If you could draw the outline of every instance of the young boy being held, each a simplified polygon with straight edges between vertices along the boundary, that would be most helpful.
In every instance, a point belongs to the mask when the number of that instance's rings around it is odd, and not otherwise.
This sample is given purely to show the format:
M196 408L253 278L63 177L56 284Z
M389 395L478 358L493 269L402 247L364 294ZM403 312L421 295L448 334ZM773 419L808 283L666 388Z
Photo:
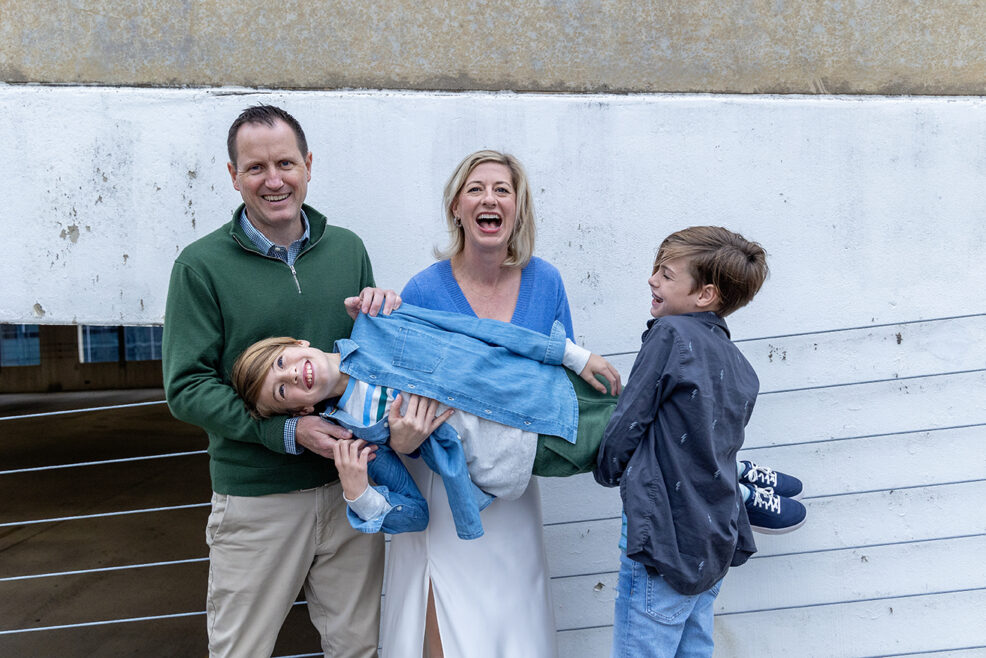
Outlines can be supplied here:
M614 395L620 391L619 374L608 362L567 340L560 325L552 337L492 320L466 320L451 315L463 334L442 328L447 314L403 305L388 317L358 317L350 340L336 342L336 353L315 349L307 341L286 337L264 339L250 346L235 360L230 382L253 416L310 414L324 401L336 399L322 414L352 430L357 440L336 442L334 453L352 527L363 532L409 532L422 530L428 523L428 506L402 462L388 444L389 426L398 420L402 397L390 382L398 381L427 395L418 404L428 404L429 436L419 449L423 460L442 476L459 538L474 539L483 534L479 513L495 497L510 499L523 494L533 474L568 474L568 461L561 462L562 472L543 472L559 462L552 455L574 458L587 471L595 462L595 451L580 448L578 437L595 438L595 448L616 401L592 387L605 388L595 377L605 377ZM529 389L559 393L555 407L516 395ZM445 386L440 397L461 410L456 413L431 397L437 390L428 387L438 380ZM464 371L471 371L467 353L483 368L468 378ZM559 436L541 436L533 429L559 430ZM442 367L429 360L435 352L441 355ZM473 436L493 437L497 440L478 442ZM562 374L561 365L580 376ZM476 416L477 404L487 417Z
M620 572L614 622L613 656L712 656L713 644L713 603L728 567L743 564L755 551L750 522L773 533L792 530L804 523L806 509L797 501L760 488L754 493L740 482L736 458L760 387L755 371L731 341L724 317L750 302L768 275L764 248L720 227L693 227L671 234L660 246L649 283L652 293L651 316L627 383L603 437L594 473L597 481L606 486L620 486L624 509Z

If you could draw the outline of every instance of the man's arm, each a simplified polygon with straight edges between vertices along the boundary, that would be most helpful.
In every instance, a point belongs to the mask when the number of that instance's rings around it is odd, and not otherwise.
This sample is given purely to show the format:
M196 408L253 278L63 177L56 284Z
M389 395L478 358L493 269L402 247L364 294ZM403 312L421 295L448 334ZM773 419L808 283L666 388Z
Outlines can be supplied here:
M162 345L162 363L166 396L173 415L179 419L201 427L210 433L238 440L261 443L273 451L284 453L284 416L258 421L252 419L233 389L226 383L221 371L223 348L223 319L215 294L200 274L178 260L173 267L168 293Z

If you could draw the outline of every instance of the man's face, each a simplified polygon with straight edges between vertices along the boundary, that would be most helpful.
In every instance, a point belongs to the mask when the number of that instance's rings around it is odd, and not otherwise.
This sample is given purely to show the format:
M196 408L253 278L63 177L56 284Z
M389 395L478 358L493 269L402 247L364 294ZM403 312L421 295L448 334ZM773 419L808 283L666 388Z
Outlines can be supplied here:
M262 123L246 123L239 128L236 138L237 160L236 165L228 164L234 187L241 194L250 222L275 243L285 245L301 236L303 229L300 220L300 211L307 194L307 183L310 179L312 159L311 153L304 155L300 152L294 132L285 122L278 120L272 127Z

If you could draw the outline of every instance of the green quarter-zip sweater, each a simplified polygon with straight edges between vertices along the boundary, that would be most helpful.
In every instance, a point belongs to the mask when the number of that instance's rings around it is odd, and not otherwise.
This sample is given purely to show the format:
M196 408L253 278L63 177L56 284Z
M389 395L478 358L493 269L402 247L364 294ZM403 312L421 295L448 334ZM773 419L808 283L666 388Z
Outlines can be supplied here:
M333 462L308 451L292 456L284 451L284 416L257 421L252 419L230 385L230 373L237 356L253 342L277 335L309 340L314 347L331 352L335 341L349 336L353 324L342 301L374 283L370 261L361 239L349 230L327 224L325 217L307 205L303 206L310 225L310 240L292 266L259 252L238 224L243 205L234 212L231 222L187 246L174 262L168 293L163 336L163 369L166 398L174 417L203 428L208 434L212 487L216 493L245 496L257 496L316 487L338 479Z

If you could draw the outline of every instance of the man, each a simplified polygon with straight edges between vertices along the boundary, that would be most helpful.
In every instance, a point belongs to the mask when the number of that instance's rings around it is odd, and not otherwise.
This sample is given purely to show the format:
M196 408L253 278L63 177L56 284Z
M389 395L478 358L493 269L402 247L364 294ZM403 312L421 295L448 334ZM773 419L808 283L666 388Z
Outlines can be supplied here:
M325 217L304 203L313 160L299 122L280 108L262 105L245 109L230 127L227 141L231 181L243 200L231 222L186 247L175 261L169 287L163 343L163 370L168 403L174 416L208 431L213 499L206 535L210 550L207 622L211 656L270 656L280 627L303 584L312 622L320 632L326 656L376 656L384 547L381 534L359 534L347 524L344 498L331 457L337 440L351 437L350 433L315 416L253 420L229 384L229 373L239 352L262 337L304 335L320 348L329 351L337 339L348 337L357 311L387 313L401 303L395 292L375 289L370 261L361 240L351 231L327 224ZM392 434L410 438L430 432L435 406L415 402L416 413L392 417Z

